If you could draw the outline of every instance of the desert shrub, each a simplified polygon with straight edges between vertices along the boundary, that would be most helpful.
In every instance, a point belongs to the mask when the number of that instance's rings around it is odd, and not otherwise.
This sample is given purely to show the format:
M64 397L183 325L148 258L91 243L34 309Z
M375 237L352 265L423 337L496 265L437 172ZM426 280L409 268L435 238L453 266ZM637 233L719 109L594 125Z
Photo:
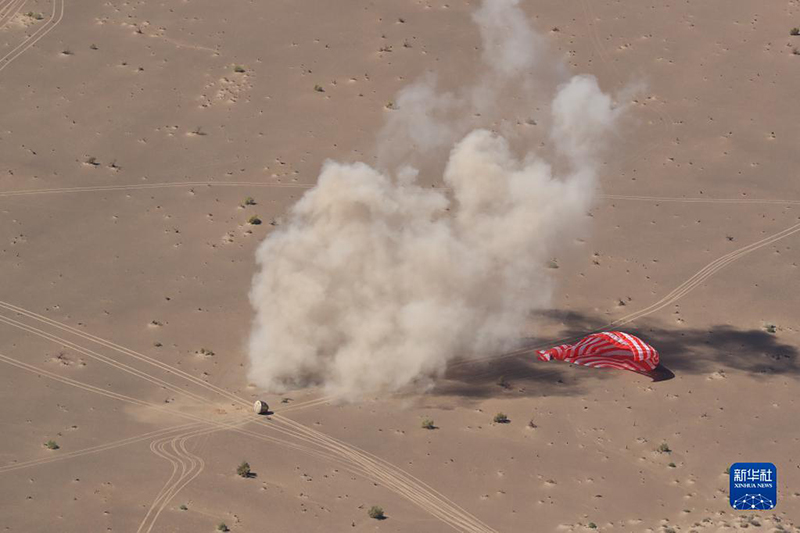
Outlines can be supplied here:
M426 418L422 420L421 424L421 428L430 430L435 429L434 421L430 418Z
M244 461L236 468L236 473L241 477L246 478L250 477L252 473L251 468L248 462Z
M588 528L593 529L597 529L597 525L593 522L589 522L587 525Z
M239 65L235 65L234 68L234 72L239 73L244 73L246 70L243 66Z
M795 27L790 30L790 35L792 36L796 36L800 35L800 28L796 27Z
M372 506L368 511L369 517L377 520L381 520L385 519L384 510L379 506Z
M260 218L256 215L252 215L248 220L248 223L252 225L260 225L262 222Z
M229 530L228 526L223 522L220 522L217 526L217 531L224 532L228 532Z
M777 332L777 326L774 324L768 323L764 325L764 330L769 333L774 334Z
M256 205L256 202L254 198L249 196L244 199L243 205L248 206L252 206Z
M658 452L663 453L669 453L672 451L669 446L666 442L662 442L657 449Z
M323 87L318 84L317 83L314 87L314 91L322 93L323 92L325 92Z
M181 504L179 508L180 510L184 511L188 510L188 506L185 504Z
M45 447L51 450L56 450L60 448L56 441L52 440L49 440L43 444Z
M676 468L676 464L673 462L671 462L667 465L671 468Z
M495 415L493 419L495 423L508 423L509 421L508 416L501 412Z

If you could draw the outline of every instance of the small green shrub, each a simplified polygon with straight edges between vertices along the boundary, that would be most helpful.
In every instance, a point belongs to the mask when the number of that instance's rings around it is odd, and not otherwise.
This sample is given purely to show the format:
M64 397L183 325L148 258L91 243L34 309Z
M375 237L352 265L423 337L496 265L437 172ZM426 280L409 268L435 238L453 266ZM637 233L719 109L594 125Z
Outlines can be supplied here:
M496 423L502 423L504 424L509 422L508 416L501 412L499 412L494 416L493 421Z
M667 465L671 468L676 468L676 464L673 462L671 462Z
M324 88L318 84L317 83L314 87L314 91L322 93L325 92Z
M658 453L671 453L672 450L670 449L669 445L665 442L661 443L657 449Z
M245 198L243 204L245 206L252 206L256 205L256 202L254 198L249 196Z
M433 420L429 418L426 418L422 420L421 424L421 428L431 430L436 428L436 427Z
M188 510L188 506L185 504L181 504L179 507L180 510L184 511Z
M242 73L246 72L246 70L243 66L239 65L235 65L234 68L234 72L238 73Z
M796 27L795 27L790 30L790 35L792 36L796 36L800 35L800 28Z
M252 475L251 468L248 462L244 461L237 467L236 472L240 477L247 478Z
M593 522L589 522L587 525L588 528L593 529L597 529L597 525Z
M60 447L55 440L49 440L43 444L45 447L51 450L58 450Z
M764 326L764 330L769 333L773 334L777 333L777 327L775 324L767 323Z
M256 215L252 215L248 220L248 223L252 225L260 225L262 222L260 218Z
M217 525L216 530L222 532L226 532L230 531L228 527L224 522L221 522Z
M378 520L382 520L386 518L383 509L379 506L372 506L368 511L368 517Z

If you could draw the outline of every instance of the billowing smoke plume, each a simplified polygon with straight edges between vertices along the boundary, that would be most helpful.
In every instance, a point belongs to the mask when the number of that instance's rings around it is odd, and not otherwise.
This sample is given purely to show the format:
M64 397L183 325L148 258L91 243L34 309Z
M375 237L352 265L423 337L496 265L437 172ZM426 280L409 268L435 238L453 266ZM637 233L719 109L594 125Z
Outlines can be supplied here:
M513 0L487 0L474 17L482 36L485 66L475 86L444 94L437 92L435 80L427 78L400 93L397 107L381 137L380 170L361 163L325 162L316 185L290 211L287 222L261 243L256 256L261 271L256 275L250 297L256 313L249 349L251 382L270 390L313 384L324 385L330 393L352 398L382 390L396 390L411 384L425 384L443 373L451 358L490 354L507 348L519 338L532 311L547 307L551 291L545 263L580 230L596 188L598 150L621 111L589 75L558 79L564 69L544 60L545 48ZM487 129L471 129L478 114L497 130L509 130L520 120L503 115L505 102L532 103L529 92L550 89L549 97L538 94L540 138L537 147L546 146L550 163L531 149L518 158L504 137ZM421 187L410 162L425 151L452 145L443 170L444 188ZM519 93L513 101L505 98L515 90Z

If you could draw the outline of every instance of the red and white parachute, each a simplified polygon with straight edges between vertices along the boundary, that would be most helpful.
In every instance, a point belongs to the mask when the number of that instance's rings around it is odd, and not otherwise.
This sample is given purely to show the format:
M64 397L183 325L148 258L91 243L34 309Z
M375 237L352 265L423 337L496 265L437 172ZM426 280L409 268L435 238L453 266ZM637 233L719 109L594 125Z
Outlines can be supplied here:
M566 344L546 350L537 350L538 359L543 361L558 360L591 367L624 369L639 372L650 372L659 365L659 356L656 349L635 336L619 331L594 333L571 345Z

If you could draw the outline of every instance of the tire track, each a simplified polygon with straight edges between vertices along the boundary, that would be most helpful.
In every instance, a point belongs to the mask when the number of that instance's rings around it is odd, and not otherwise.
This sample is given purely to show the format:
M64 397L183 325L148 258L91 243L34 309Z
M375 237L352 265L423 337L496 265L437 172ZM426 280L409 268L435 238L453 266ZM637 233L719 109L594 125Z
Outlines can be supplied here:
M153 431L136 436L112 442L85 448L71 452L60 453L51 457L26 461L12 464L0 467L0 473L8 472L58 461L110 450L144 441L196 425L197 423L188 423L180 426L172 427Z
M612 200L626 200L637 201L660 202L693 203L710 203L733 204L762 204L785 205L800 205L800 200L765 199L735 198L713 198L691 197L668 197L646 196L636 196L605 194L601 194L600 198Z
M65 0L53 0L52 14L49 20L39 28L30 36L0 59L0 72L3 70L23 53L33 46L60 23L63 18Z
M524 348L503 354L483 358L460 361L449 366L458 367L517 356L526 354L553 344L561 344L572 343L586 335L603 331L625 325L645 316L652 314L675 302L701 285L708 279L733 262L763 247L800 232L800 222L776 233L724 255L708 264L661 299L647 307L620 318L578 337L572 337Z
M10 0L4 5L0 5L0 29L6 25L21 9L28 0ZM16 4L16 7L13 5Z
M494 531L425 483L392 464L364 451L302 425L279 415L272 417L282 424L272 424L262 419L256 419L270 430L322 449L329 455L342 459L353 466L361 475L378 481L391 490L415 503L433 515L460 531L487 532ZM248 402L227 391L180 370L128 349L5 302L0 302L0 307L48 324L90 341L116 350L163 369L167 369L172 373L244 406L250 406ZM179 394L188 395L192 394L165 381L119 363L64 339L25 325L14 324L15 320L0 316L0 321L6 322L69 347L78 352L100 360L143 379ZM197 401L209 401L205 398L194 395Z
M292 188L309 189L315 186L315 184L290 184L255 182L224 182L206 181L204 182L174 182L143 184L121 185L96 186L44 189L33 189L13 191L0 191L0 197L8 197L41 194L56 194L90 192L96 192L174 188L207 186L214 187L219 186L223 187L242 186L277 188Z

